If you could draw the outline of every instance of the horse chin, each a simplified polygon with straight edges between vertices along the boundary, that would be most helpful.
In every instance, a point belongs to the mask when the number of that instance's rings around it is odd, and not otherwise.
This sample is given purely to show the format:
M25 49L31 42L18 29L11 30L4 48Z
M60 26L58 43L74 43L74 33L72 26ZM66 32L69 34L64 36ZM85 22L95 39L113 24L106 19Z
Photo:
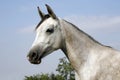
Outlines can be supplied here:
M36 64L36 65L41 63L41 60L36 60L38 61L30 61L30 63L35 64Z
M28 57L29 62L32 64L40 64L41 62L41 58L36 60L33 60Z

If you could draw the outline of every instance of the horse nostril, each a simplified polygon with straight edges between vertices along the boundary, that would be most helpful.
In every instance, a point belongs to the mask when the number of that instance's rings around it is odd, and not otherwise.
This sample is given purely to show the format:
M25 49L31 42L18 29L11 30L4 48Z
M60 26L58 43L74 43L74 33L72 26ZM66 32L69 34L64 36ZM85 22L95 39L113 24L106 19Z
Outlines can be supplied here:
M37 51L30 51L29 55L27 56L28 58L28 60L32 61L37 59L38 58L38 54Z
M34 51L34 52L31 53L31 57L34 61L35 60L38 58L38 53Z
M33 58L37 56L37 53L35 52L33 52L31 56Z

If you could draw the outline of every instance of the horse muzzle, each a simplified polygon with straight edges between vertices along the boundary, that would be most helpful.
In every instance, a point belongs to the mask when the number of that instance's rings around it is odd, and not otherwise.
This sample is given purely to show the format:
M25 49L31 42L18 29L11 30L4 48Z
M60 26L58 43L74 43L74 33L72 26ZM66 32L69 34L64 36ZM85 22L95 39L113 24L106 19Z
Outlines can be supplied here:
M30 63L35 64L40 64L41 62L42 56L40 56L41 50L40 52L40 47L38 46L34 46L29 52L27 56L27 57L30 62Z

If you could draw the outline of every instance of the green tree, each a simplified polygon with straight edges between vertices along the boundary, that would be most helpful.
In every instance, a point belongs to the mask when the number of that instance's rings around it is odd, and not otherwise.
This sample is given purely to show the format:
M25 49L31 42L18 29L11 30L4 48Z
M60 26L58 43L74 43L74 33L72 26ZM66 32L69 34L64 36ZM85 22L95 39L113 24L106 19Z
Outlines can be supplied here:
M40 74L39 74L31 76L27 77L29 76L25 76L25 79L23 80L75 80L74 70L70 63L68 61L66 57L62 58L61 58L57 68L56 71L58 71L58 74L52 74L54 73L48 74L42 74L44 73Z
M41 74L30 76L29 77L27 76L26 75L24 80L65 80L63 76L62 78L62 76L58 74L56 75L52 73L50 74L43 74L39 75Z
M36 74L38 75L35 75L28 77L26 75L24 80L50 80L48 74L40 74L42 75Z
M59 64L58 63L58 68L55 70L59 72L59 74L65 78L65 80L75 80L75 76L73 67L71 66L70 61L69 63L66 57L62 58L61 57Z

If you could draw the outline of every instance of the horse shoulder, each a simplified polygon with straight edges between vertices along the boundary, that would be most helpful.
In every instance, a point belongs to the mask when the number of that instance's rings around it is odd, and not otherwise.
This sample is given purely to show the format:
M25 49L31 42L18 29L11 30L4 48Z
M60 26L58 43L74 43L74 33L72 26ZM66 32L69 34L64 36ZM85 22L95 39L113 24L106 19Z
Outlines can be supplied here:
M119 80L120 78L120 52L117 51L111 48L107 48L107 49L100 50L99 53L98 51L96 55L96 51L93 51L91 55L88 56L88 60L87 61L84 65L82 69L81 67L80 75L81 73L80 78L83 80Z
M111 48L107 48L109 49L104 50L102 55L99 59L98 57L98 62L99 68L94 78L94 79L91 80L119 80L120 78L120 52L117 51Z

